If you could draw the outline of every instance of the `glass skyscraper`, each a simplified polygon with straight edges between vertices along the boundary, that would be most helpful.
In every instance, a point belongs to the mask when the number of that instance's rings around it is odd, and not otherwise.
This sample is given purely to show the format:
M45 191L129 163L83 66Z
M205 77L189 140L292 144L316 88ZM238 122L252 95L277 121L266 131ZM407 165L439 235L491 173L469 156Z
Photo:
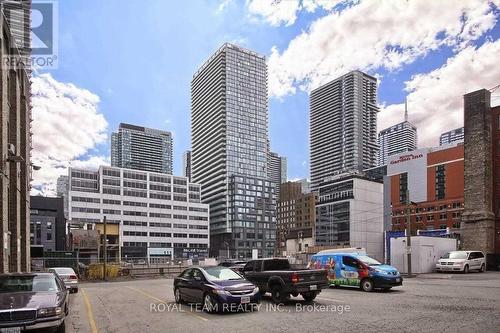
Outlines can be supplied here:
M117 132L112 133L111 140L111 166L154 172L172 174L172 136L171 132L128 124L121 123Z
M194 75L191 86L192 180L202 184L202 202L210 204L211 254L220 257L251 257L253 250L257 250L260 256L269 256L273 254L276 224L275 209L275 190L268 173L268 121L267 68L264 56L232 44L226 43L219 48L200 68Z

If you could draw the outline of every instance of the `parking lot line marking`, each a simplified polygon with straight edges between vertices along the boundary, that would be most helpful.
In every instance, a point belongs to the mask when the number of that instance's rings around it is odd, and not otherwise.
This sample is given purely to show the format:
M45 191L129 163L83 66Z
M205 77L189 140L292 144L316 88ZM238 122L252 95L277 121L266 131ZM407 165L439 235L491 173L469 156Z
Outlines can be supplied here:
M85 289L82 288L82 293L87 312L89 324L90 324L91 332L94 333L98 333L98 332L95 321L93 315L92 307L86 292Z
M126 287L130 289L138 292L144 295L161 303L167 304L170 303L166 301L158 298L144 291L133 287L127 286ZM184 313L186 313L204 321L209 321L209 319L205 318L202 316L196 314L189 311L184 311Z
M316 299L318 299L332 301L338 302L345 303L345 301L331 298L321 297L316 297Z

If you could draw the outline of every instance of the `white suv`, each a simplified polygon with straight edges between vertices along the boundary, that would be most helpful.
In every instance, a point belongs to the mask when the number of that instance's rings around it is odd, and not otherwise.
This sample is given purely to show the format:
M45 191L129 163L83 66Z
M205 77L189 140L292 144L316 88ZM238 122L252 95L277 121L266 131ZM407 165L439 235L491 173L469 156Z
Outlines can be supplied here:
M486 262L484 253L480 251L452 251L442 256L436 264L436 272L455 271L459 271L467 273L471 270L477 270L481 272L484 272L486 268Z

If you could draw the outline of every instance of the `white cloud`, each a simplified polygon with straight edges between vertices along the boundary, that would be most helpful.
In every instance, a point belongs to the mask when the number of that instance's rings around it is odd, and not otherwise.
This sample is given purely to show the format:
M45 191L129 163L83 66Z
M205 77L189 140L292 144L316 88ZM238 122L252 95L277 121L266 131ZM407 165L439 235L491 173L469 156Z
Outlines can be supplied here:
M410 120L418 127L419 147L434 146L438 144L439 135L446 131L463 126L463 95L476 90L484 88L489 89L500 84L500 68L498 62L500 51L500 40L493 42L487 42L478 48L471 46L464 49L455 56L449 59L445 65L428 73L415 75L405 83L408 94L408 105ZM382 108L378 118L379 130L402 121L404 104L394 104Z
M232 1L233 0L221 0L219 4L216 11L216 14L219 14L225 11L225 9L229 6Z
M269 92L271 96L280 97L294 93L297 88L308 91L341 75L350 70L356 69L371 71L382 68L395 70L444 45L452 47L458 51L496 25L496 19L492 3L478 0L444 1L386 1L366 0L340 11L334 11L312 23L308 30L295 37L282 52L273 46L268 62L269 68ZM284 9L270 8L269 5L259 11L269 14L270 23L293 22L294 18ZM270 15L276 11L276 15Z
M281 0L247 0L248 11L255 17L261 17L272 26L279 26L283 24L287 26L293 25L297 18L297 14L302 10L309 12L314 12L319 8L327 10L331 10L338 4L344 2L351 2L351 0Z
M70 161L75 166L95 166L102 163L109 164L104 156L89 156L84 160L80 160L81 156L85 155L98 144L104 142L107 137L106 131L108 125L103 115L98 112L99 97L87 90L79 88L70 83L63 83L56 80L49 74L44 74L33 77L32 82L33 147L32 160L35 165L41 166L41 170L33 172L33 184L35 188L34 192L50 195L54 194L56 181L58 176L65 173Z
M296 14L300 7L300 0L290 0L286 1L280 0L250 0L246 2L250 13L256 16L261 16L270 24L274 26L278 26L284 24L288 26L293 24L296 19Z

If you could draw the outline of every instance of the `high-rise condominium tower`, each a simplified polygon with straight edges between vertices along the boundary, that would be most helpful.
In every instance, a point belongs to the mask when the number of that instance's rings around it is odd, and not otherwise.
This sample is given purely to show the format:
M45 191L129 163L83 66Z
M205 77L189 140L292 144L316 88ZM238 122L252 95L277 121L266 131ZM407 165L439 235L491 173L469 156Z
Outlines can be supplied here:
M112 133L111 140L111 166L140 170L145 171L172 174L172 134L166 131L139 126L121 123L117 132Z
M275 185L276 191L276 198L279 199L280 188L281 184L287 182L287 161L286 157L280 156L277 153L271 152L269 154L268 168L269 166L269 176L271 180Z
M310 151L311 185L312 189L317 188L321 183L341 174L353 172L355 173L376 166L378 150L377 139L377 116L378 108L376 103L377 89L377 79L359 71L352 71L312 91L310 97Z
M226 43L219 48L200 68L193 76L191 90L192 180L202 184L202 202L210 204L211 254L221 257L250 258L255 249L260 256L272 256L275 242L276 214L274 186L268 175L268 123L267 68L264 56L232 44Z
M441 134L440 136L440 140L439 145L441 146L449 144L456 142L464 142L464 127L461 127Z
M379 154L378 165L386 165L388 161L389 156L417 149L417 127L408 121L408 113L405 101L405 121L387 128L378 133Z
M191 155L192 155L190 150L188 150L184 152L183 157L183 164L182 175L190 180L191 180L191 173L192 175L191 168Z

